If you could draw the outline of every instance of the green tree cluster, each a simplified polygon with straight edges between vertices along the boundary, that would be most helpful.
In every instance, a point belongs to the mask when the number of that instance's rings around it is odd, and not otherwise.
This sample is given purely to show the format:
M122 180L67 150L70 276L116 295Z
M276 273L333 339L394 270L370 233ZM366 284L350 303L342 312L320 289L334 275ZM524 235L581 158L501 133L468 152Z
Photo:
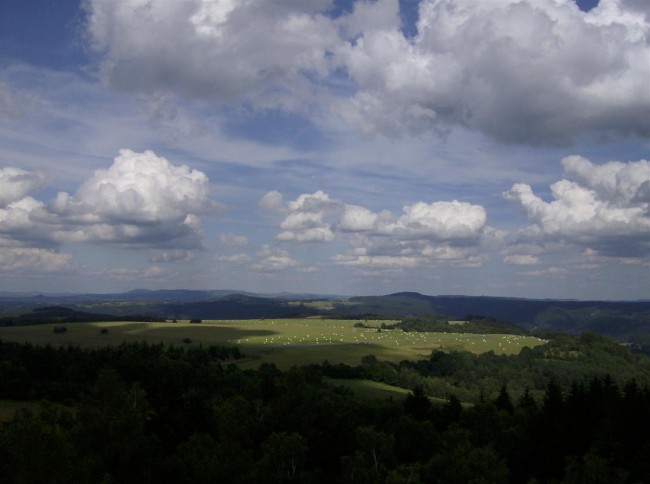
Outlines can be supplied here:
M568 384L552 378L537 398L527 391L517 396L503 383L495 394L468 406L452 393L443 404L431 403L424 387L416 387L404 401L368 399L325 381L323 375L338 368L327 364L280 370L268 363L255 370L243 370L227 362L235 351L227 348L174 347L140 344L98 349L56 348L0 343L0 397L25 400L46 399L69 404L70 411L59 405L44 404L39 412L22 412L0 425L0 482L218 482L249 483L262 482L341 483L558 482L645 482L650 473L646 457L650 451L650 390L646 384L603 375L577 379ZM426 363L452 377L474 360L463 355L453 355L448 362L435 353ZM383 363L368 356L357 372L381 370Z

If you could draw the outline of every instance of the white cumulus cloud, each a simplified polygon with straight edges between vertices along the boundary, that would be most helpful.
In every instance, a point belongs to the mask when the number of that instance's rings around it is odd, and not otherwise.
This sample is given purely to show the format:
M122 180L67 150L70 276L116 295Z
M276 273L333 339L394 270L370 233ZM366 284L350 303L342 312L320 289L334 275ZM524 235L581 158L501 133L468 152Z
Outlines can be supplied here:
M134 0L90 0L88 4L87 30L96 50L104 55L100 70L101 77L113 86L135 92L150 92L152 88L176 90L189 95L225 102L246 98L256 98L262 102L277 99L284 83L294 88L294 96L309 72L326 72L328 63L326 54L337 41L336 27L322 12L331 6L330 1L280 2L216 0L197 0L183 1L153 0L145 2Z
M99 71L103 81L118 89L144 94L168 91L224 104L244 102L259 108L279 108L300 114L334 112L368 132L379 131L392 136L401 133L446 132L460 125L503 141L537 145L567 143L586 133L601 132L647 136L650 132L650 92L646 86L650 73L650 15L638 0L603 0L589 12L582 12L573 0L538 1L534 0L420 0L415 36L406 37L402 31L398 0L352 1L352 11L334 16L332 1L198 0L179 1L157 0L89 0L86 28L94 47L101 56Z
M6 190L3 194L10 203L0 207L0 236L8 243L14 241L29 245L52 245L83 242L104 243L137 247L164 247L188 249L201 247L201 230L200 216L214 213L222 207L210 199L210 185L206 174L183 165L175 165L151 151L137 153L130 150L122 150L109 169L96 171L92 177L83 183L73 195L62 191L52 200L46 203L24 195L41 184L42 177L15 169L4 169L1 183Z
M58 232L59 240L85 241L150 246L170 244L194 248L200 245L200 222L198 216L214 212L220 207L210 199L210 189L208 177L198 170L192 170L185 165L176 166L151 151L137 153L126 149L122 151L108 170L99 170L72 195L62 192L49 204L49 209L63 223L72 228L72 232Z
M281 232L275 237L282 242L330 242L341 236L351 247L350 253L334 256L333 260L336 264L351 266L411 267L442 262L470 266L480 265L482 258L476 254L483 238L489 237L492 232L486 224L486 213L482 206L458 201L420 202L404 206L402 216L397 216L386 210L375 212L365 207L329 198L329 194L319 191L311 194L304 194L285 204L286 216L280 225Z
M442 129L458 124L481 130L499 139L523 142L563 141L585 131L602 128L647 133L650 126L646 116L650 100L645 80L648 76L647 20L639 33L639 16L629 17L607 13L604 8L588 15L578 10L573 2L537 2L517 1L489 2L432 0L421 2L418 34L413 42L408 42L395 30L371 32L349 49L348 70L361 88L354 99L354 107L367 127L384 131Z
M42 173L36 172L30 172L14 167L5 167L0 169L0 208L4 208L10 203L18 201L22 199L29 194L43 187L45 183L45 177Z
M596 166L582 157L573 156L562 160L566 174L578 180L574 181L563 179L551 185L552 201L548 202L537 196L529 185L519 182L504 194L505 198L522 206L532 224L525 232L526 237L552 241L557 240L580 245L606 255L618 255L626 258L650 253L650 201L647 194L650 183L650 164L645 160L627 163L611 162Z
M263 210L270 213L277 212L283 212L284 210L283 203L284 205L283 197L281 193L275 190L266 193L258 202L258 207Z
M478 238L486 224L486 214L483 207L465 202L453 201L451 202L434 202L430 204L419 202L403 208L404 213L391 228L396 232L408 237L418 237L445 240L457 240Z
M125 149L120 152L109 169L96 171L93 177L84 183L72 198L64 193L59 195L52 205L53 210L75 216L82 220L92 220L113 221L123 223L153 223L171 220L183 222L188 213L198 214L210 212L212 203L209 199L209 181L205 174L197 170L192 170L185 165L177 166L149 151L138 153Z
M302 242L328 242L334 239L333 227L339 218L344 205L340 202L331 200L327 194L321 191L310 194L302 194L295 200L287 203L287 215L280 225L282 232L277 236L278 240Z
M612 0L600 2L600 6L588 13L581 12L572 0L547 1L515 0L478 2L474 0L423 0L419 8L418 32L413 40L406 40L396 28L366 32L361 39L342 49L346 67L359 88L350 104L342 104L343 113L368 131L377 130L387 133L432 130L444 131L457 124L475 129L503 141L535 144L567 142L583 133L601 130L646 136L650 133L650 92L647 87L650 70L648 41L650 29L649 16L636 10L631 2Z

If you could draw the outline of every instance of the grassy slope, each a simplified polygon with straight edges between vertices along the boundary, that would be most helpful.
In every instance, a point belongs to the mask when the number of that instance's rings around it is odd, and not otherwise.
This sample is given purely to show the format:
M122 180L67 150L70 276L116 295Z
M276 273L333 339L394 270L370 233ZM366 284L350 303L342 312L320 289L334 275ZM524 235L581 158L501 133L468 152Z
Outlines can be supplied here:
M23 409L28 410L34 413L38 412L40 409L40 402L32 401L19 401L0 399L0 424L12 420L17 413Z
M326 382L334 386L342 386L348 388L358 395L385 400L385 399L404 400L410 392L410 390L380 382L368 380L352 379L325 379ZM447 403L446 399L434 397L428 397L432 403L442 404ZM466 407L471 406L470 402L461 404Z
M493 334L489 335L455 333L408 333L397 330L384 330L380 332L372 329L353 327L356 321L307 319L207 321L200 324L190 324L185 321L177 323L139 323L107 322L66 324L67 332L55 335L51 324L33 326L0 328L0 339L6 341L31 342L36 344L77 345L84 347L100 346L142 341L179 345L188 337L193 344L214 345L239 345L244 353L256 355L257 358L240 363L242 367L257 368L261 362L273 362L282 370L298 364L321 363L326 359L331 363L359 364L361 357L372 353L382 360L398 362L404 359L427 358L433 349L452 350L466 350L476 353L492 351L498 354L517 354L523 346L533 347L544 342L536 337ZM108 329L108 334L99 334L102 328Z

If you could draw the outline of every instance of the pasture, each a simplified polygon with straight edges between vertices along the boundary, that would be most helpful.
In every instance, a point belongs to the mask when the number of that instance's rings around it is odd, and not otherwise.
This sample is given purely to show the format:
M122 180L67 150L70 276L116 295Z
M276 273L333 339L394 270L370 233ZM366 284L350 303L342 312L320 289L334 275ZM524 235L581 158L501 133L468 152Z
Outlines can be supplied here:
M358 365L363 356L373 354L379 359L394 362L427 358L433 350L451 351L462 350L478 353L493 351L497 354L516 354L525 346L533 347L545 343L537 337L496 334L443 333L426 333L359 327L354 326L359 321L316 319L257 319L253 320L213 320L195 324L184 321L173 323L112 322L53 324L0 328L0 340L55 345L73 345L89 347L144 341L169 345L238 345L244 353L256 357L237 364L245 368L257 368L261 362L272 362L283 370L295 365L328 362ZM66 326L67 332L54 334L54 326ZM383 321L373 321L372 324L380 325Z
M11 421L17 413L23 410L28 410L33 413L38 413L40 409L40 402L30 401L17 401L2 399L0 399L0 424Z
M376 381L359 379L336 379L326 378L325 382L334 386L341 386L349 389L355 394L382 400L391 399L400 401L405 399L411 392L411 390ZM448 400L441 398L428 396L430 402L438 404L445 404ZM473 404L467 403L462 403L462 406L468 407Z

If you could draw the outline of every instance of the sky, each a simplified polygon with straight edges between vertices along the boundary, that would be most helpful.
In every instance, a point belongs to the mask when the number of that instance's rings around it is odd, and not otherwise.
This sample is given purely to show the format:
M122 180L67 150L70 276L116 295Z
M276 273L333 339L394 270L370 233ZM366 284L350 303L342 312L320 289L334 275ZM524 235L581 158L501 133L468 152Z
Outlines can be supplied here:
M6 0L0 4L0 291L109 293L137 289L233 289L273 294L284 292L374 296L396 292L574 299L650 299L650 4L645 0L153 0Z

